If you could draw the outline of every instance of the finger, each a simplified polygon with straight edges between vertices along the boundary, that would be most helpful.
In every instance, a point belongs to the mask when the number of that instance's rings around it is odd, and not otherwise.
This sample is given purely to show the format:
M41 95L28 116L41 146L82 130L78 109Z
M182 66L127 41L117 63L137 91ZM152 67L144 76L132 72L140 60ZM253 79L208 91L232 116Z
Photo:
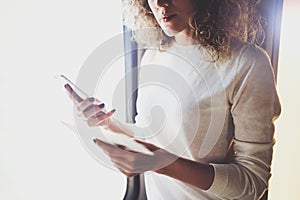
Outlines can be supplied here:
M118 168L119 171L123 173L123 174L129 178L135 176L139 174L135 173L131 173L127 172L126 171L119 168L115 165L117 169Z
M127 177L130 178L139 174L136 173L128 173L120 171Z
M80 113L81 112L85 110L94 105L95 100L94 97L90 97L88 98L87 98L82 101L78 104L77 109Z
M126 163L127 162L123 163L124 162L124 158L121 160L113 160L113 159L111 160L116 167L121 171L128 174L135 174L135 175L145 172L145 170L143 170L140 168L136 168L136 165L135 167L130 164Z
M123 165L123 163L113 160L111 160L114 166L120 170L121 172L127 176L129 176L129 177L137 175L139 172L133 172L127 167Z
M102 103L98 105L91 105L84 110L83 109L83 114L86 119L87 119L93 116L98 117L103 116L101 115L106 114L104 109L105 105L106 104Z
M127 177L129 178L135 176L139 174L137 173L130 173L119 169L120 171L121 172Z
M97 124L97 126L101 126L105 128L106 127L109 125L109 120L105 120Z
M94 141L93 142L97 145L103 149L108 150L115 149L116 147L115 146L104 142L96 138L92 140Z
M108 156L117 161L118 160L124 161L124 157L129 156L127 155L131 152L126 150L125 150L118 145L117 146L109 144L100 140L96 138L96 139L93 140L95 144L97 144Z
M131 152L129 151L134 152L130 150L130 149L123 145L116 144L118 148L119 148L123 150L128 151Z
M139 153L139 152L132 150L127 147L123 145L116 144L117 147L125 151L133 153Z
M113 157L115 156L113 155L117 155L119 154L115 152L118 151L120 151L116 146L106 143L96 138L96 139L93 140L94 143L103 150L105 154L107 154L110 158Z
M129 152L127 151L126 151L117 146L104 142L96 138L96 139L93 140L96 145L97 145L104 150L108 152L109 155L115 158L124 159L124 153Z
M102 122L105 120L107 120L115 113L115 109L114 109L110 111L105 114L99 116L95 115L97 116L93 116L89 118L88 118L87 122L89 126L93 127L95 126L99 126L101 123Z
M137 140L135 139L136 142L142 144L143 145L148 149L153 152L158 150L162 148L160 148L150 143L145 142L140 140Z
M69 84L65 84L64 86L67 92L69 97L74 101L72 102L79 103L83 101L83 100L72 88Z

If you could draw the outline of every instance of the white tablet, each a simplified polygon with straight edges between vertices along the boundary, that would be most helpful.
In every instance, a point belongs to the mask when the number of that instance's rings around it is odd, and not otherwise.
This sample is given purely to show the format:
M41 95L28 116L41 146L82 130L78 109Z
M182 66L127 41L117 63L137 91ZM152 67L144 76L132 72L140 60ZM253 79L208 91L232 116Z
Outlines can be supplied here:
M97 135L95 139L98 139L108 144L110 144L116 146L120 145L125 147L129 150L136 152L141 153L148 155L154 155L154 153L152 152L143 145L134 140L135 139L124 134L109 132L111 131L102 131L98 130L97 133L92 135ZM64 126L68 128L74 132L77 133L77 130L74 125L71 124L66 122L61 121L61 122ZM94 131L91 132L95 132L95 127L94 129L93 127Z

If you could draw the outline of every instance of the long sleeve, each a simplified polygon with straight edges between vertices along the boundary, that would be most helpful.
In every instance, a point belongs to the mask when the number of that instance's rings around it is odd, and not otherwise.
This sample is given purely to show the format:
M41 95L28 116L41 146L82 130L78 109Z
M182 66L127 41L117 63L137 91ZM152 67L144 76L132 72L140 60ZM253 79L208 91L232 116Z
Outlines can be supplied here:
M273 71L268 57L264 51L257 47L251 46L247 46L244 50L239 62L233 84L232 94L229 98L231 102L231 114L234 125L234 158L232 163L226 164L212 164L215 171L214 181L209 191L225 199L258 199L268 186L268 181L271 175L271 165L274 141L274 120L280 115L280 105L276 90Z

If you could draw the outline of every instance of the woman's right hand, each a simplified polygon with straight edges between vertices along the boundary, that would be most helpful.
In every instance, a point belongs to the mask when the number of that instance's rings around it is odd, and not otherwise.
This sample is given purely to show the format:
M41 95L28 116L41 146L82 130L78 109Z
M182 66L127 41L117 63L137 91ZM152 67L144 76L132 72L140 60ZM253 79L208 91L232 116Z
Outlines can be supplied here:
M93 97L89 97L80 102L77 107L78 112L82 115L83 119L86 120L87 124L91 127L102 126L108 128L110 124L111 120L111 116L115 113L115 109L111 110L112 111L107 112L105 108L105 104L97 99Z
M114 113L115 109L112 110L108 112L105 109L105 104L99 100L93 97L85 98L87 99L82 99L72 88L69 84L66 84L65 87L66 90L68 95L72 100L76 106L78 112L83 118L87 123L90 127L102 126L103 127L110 130L114 131L115 127L113 124L113 121L111 117Z

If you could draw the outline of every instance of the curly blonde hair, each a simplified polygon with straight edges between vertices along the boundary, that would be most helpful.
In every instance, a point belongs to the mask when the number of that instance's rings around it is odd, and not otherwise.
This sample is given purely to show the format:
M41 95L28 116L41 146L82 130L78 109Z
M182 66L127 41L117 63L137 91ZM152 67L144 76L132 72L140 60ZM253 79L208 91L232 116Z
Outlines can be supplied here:
M247 43L261 45L264 39L264 32L263 25L264 21L258 11L257 6L260 0L202 0L198 2L199 7L195 15L190 20L189 25L194 34L194 39L198 44L206 49L215 61L224 61L230 57L232 45L234 40ZM134 39L138 42L147 46L156 46L161 48L162 50L164 46L169 45L173 42L173 38L166 35L160 27L153 15L148 4L148 0L123 0L123 6L124 24L134 32ZM142 30L147 30L146 34ZM193 0L197 2L201 0Z

